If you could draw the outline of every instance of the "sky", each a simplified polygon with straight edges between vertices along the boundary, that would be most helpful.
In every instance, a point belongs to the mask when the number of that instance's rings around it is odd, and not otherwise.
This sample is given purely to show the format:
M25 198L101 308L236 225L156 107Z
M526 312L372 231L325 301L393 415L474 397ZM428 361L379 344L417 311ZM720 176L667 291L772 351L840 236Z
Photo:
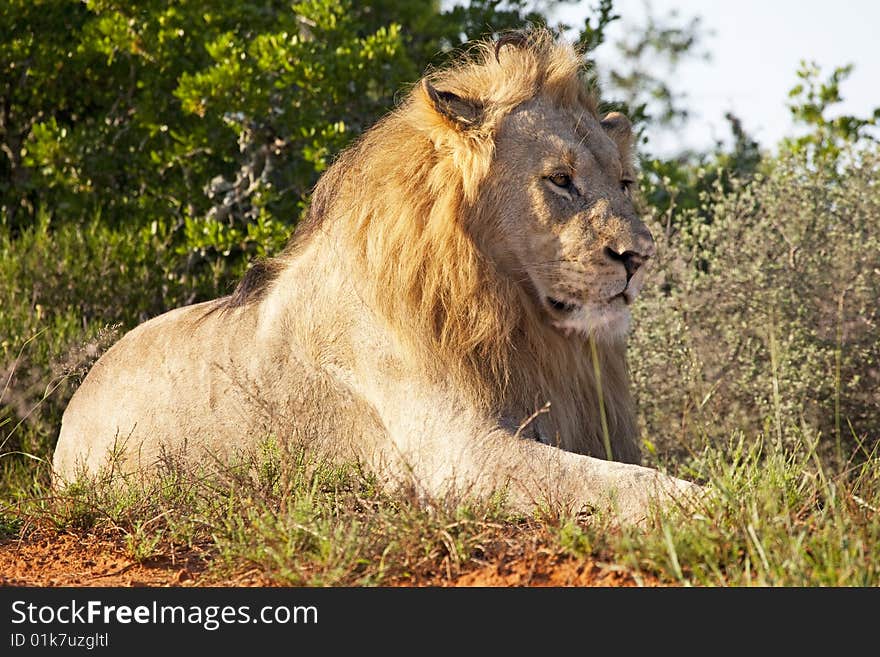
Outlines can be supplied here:
M675 9L683 20L699 14L706 35L702 45L712 56L706 61L696 59L680 64L671 87L687 96L683 104L692 112L692 118L685 128L674 133L649 135L651 152L669 155L683 147L708 148L717 140L729 141L729 128L723 117L728 110L740 117L747 132L766 149L772 149L781 138L794 132L786 102L788 92L797 82L796 73L802 60L815 61L822 69L821 79L825 79L838 65L854 64L854 71L841 87L844 102L836 106L831 115L843 113L864 117L880 106L880 0L652 0L650 6L654 16L663 17ZM644 24L645 0L614 0L615 12L623 17L609 28L608 43L595 52L598 70L613 54L610 43L618 40L635 25ZM597 0L587 0L565 7L558 12L558 17L571 25L581 25ZM658 74L667 70L660 65Z

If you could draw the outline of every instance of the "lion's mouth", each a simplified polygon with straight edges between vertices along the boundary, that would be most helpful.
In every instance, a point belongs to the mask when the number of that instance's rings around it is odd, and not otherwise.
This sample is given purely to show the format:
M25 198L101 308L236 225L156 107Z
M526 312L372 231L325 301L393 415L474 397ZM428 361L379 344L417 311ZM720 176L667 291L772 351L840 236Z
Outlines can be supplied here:
M548 307L557 314L566 316L574 314L582 308L582 304L572 301L562 300L551 296L547 296L544 301ZM628 307L633 301L634 297L627 289L607 299L606 303L610 306L614 305L619 301Z
M581 306L577 303L564 301L548 296L546 300L547 305L555 311L562 314L570 314L578 310Z

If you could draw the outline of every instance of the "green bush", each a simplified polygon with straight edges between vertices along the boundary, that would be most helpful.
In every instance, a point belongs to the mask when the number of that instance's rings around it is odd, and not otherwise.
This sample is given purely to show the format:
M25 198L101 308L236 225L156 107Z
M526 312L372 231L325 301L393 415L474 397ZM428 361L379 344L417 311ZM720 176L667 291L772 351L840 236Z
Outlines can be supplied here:
M397 91L470 38L544 19L523 0L477 0L443 11L434 0L354 2L350 0L253 1L181 0L177 2L100 0L11 0L0 5L0 65L0 219L15 230L27 226L42 209L61 222L84 221L100 212L105 223L143 226L156 219L195 220L217 224L207 231L222 239L217 251L224 252L224 230L240 230L243 224L270 217L291 227L296 221L317 178L335 153L393 106ZM191 246L205 250L204 240ZM601 34L602 21L591 33Z
M821 436L820 452L845 457L862 442L867 450L880 439L880 251L880 150L855 153L839 170L829 166L817 170L803 154L788 155L773 164L768 177L758 176L749 184L737 183L731 193L724 193L720 181L696 209L686 211L675 223L682 228L667 235L664 218L655 214L653 230L658 237L660 256L643 299L637 304L630 358L647 442L666 454L697 449L706 438L726 440L735 429L781 441L792 426Z

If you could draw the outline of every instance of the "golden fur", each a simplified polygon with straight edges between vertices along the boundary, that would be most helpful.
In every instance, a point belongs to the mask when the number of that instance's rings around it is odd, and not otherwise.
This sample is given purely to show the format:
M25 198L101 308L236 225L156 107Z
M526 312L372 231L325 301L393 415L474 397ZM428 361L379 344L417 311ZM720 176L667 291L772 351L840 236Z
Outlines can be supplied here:
M339 157L317 184L308 217L280 257L255 265L230 298L170 312L131 331L96 364L66 411L53 467L61 479L72 479L80 468L95 473L125 437L124 470L145 470L161 450L226 452L268 435L305 437L326 451L361 460L397 485L407 477L431 497L457 489L483 494L509 485L515 506L526 507L554 491L568 503L617 506L623 516L639 517L656 490L683 490L689 486L643 467L604 462L609 446L614 460L638 463L639 457L625 361L625 325L654 246L626 192L632 175L629 123L618 113L599 118L596 100L584 83L581 55L545 30L478 45L460 64L433 73L412 89L406 100Z

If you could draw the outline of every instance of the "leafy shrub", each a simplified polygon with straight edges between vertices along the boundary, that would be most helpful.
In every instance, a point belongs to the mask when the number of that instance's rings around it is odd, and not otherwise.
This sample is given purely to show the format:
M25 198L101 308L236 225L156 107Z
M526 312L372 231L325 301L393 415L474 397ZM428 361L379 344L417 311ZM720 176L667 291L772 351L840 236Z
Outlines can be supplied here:
M718 182L715 193L706 194L699 208L685 211L679 232L665 233L663 219L655 214L653 230L659 239L659 264L650 276L654 282L637 307L631 354L639 406L648 443L671 453L697 449L704 439L726 439L734 430L761 433L781 443L792 426L821 436L820 451L846 455L849 447L880 440L880 222L880 150L855 153L837 170L830 166L816 170L802 154L787 155L775 163L767 177L758 176L750 185L739 183L726 195Z

